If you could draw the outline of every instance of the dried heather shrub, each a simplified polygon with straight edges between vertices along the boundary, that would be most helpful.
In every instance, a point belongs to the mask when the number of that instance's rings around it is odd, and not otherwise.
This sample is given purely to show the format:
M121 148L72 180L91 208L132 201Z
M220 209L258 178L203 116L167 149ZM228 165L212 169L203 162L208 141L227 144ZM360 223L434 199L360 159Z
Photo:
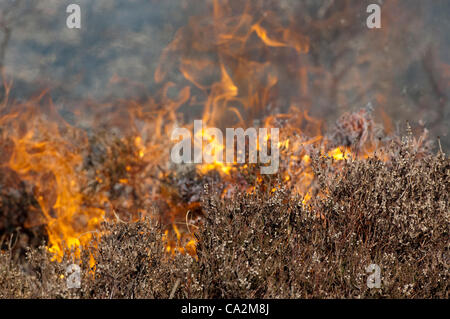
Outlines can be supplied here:
M372 108L369 104L369 106L352 113L344 113L337 121L333 132L331 136L330 140L334 142L334 146L354 146L357 150L361 151L365 148L369 148L376 149L380 139L383 137L383 129L381 125L375 123L372 114Z
M266 198L260 193L238 196L232 201L224 201L207 193L204 201L205 221L198 235L199 281L203 283L202 297L219 297L223 298L242 297L248 298L285 297L384 297L415 298L448 297L449 262L449 211L450 161L441 153L419 158L414 145L406 142L394 154L399 154L387 163L377 159L347 161L337 173L329 169L331 158L320 158L315 163L316 174L321 180L323 196L316 197L309 207L305 207L282 190ZM367 289L365 268L372 263L378 264L382 271L382 288L373 290ZM330 171L335 174L330 180Z
M401 145L393 145L384 151L383 159L351 160L342 161L340 170L336 170L331 158L316 156L312 162L322 192L305 204L287 189L280 188L274 193L256 190L253 194L239 193L225 199L212 185L205 185L202 195L203 216L195 233L198 241L196 258L186 255L171 255L166 252L161 226L150 219L129 223L119 221L104 224L101 238L84 250L79 261L82 271L81 289L67 289L65 270L74 260L66 256L61 263L52 262L45 248L29 250L28 264L20 266L11 260L9 253L0 254L0 293L1 297L68 298L449 298L449 222L450 160L443 154L419 154L412 140L406 138ZM376 263L381 269L381 289L368 289L366 267ZM95 259L95 269L90 268L91 254Z
M82 296L92 298L154 298L187 297L177 289L181 281L185 282L193 257L182 255L172 256L166 253L160 226L148 219L145 220L133 223L104 224L103 235L99 241L98 246L91 251L95 256L96 263L95 276L87 275L87 283L82 289ZM84 255L85 265L88 261L89 254Z

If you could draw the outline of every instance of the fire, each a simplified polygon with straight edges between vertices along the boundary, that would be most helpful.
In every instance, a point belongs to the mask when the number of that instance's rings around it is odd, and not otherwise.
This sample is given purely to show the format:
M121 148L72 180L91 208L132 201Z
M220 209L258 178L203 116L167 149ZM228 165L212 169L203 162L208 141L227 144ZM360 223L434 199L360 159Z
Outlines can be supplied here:
M308 89L308 66L302 62L310 47L309 38L293 25L280 20L275 13L268 11L253 15L251 1L243 3L214 0L211 16L191 19L189 25L178 31L173 40L162 53L154 80L162 87L156 97L143 102L127 101L121 110L99 105L99 118L106 117L111 127L119 126L125 132L131 135L137 158L123 166L123 174L111 188L136 185L133 179L138 169L146 177L139 181L145 185L150 202L163 200L167 207L164 213L169 220L164 235L168 253L196 253L195 227L188 218L190 209L200 207L199 201L184 203L172 188L159 181L171 173L177 174L168 162L169 141L171 129L180 125L186 115L180 110L182 106L204 110L197 116L210 127L261 127L280 128L281 139L278 144L284 164L280 171L281 185L302 196L305 205L315 196L312 191L315 178L312 167L314 152L320 150L320 155L333 158L336 162L371 156L378 146L374 144L363 150L364 143L369 141L368 131L372 129L362 113L352 116L342 128L360 133L360 152L356 153L346 144L331 146L332 138L322 135L322 121L309 115L306 107L300 107L302 97ZM84 131L65 122L58 114L50 100L43 101L44 94L24 104L8 101L8 93L0 110L0 125L4 129L3 138L13 141L13 148L7 162L0 164L16 172L25 181L34 187L34 194L43 214L33 222L46 224L49 249L59 261L68 248L79 254L79 248L87 245L107 215L108 208L114 200L110 192L99 191L86 200L83 190L90 181L82 167L84 150L88 148L89 142ZM207 140L217 158L211 163L196 165L196 172L201 177L217 171L226 185L223 197L234 191L253 192L264 183L263 177L257 174L252 182L247 182L238 187L244 173L251 168L249 164L225 163L219 160L219 154L225 152L224 146L204 129L193 140ZM98 184L104 185L111 178L97 175L91 178ZM282 186L270 185L268 192L275 192ZM174 73L183 75L183 80L171 78ZM284 90L284 86L296 86L295 90ZM152 209L145 206L135 213ZM176 98L171 97L171 89L178 94Z
M350 158L351 152L345 148L343 152L343 149L339 147L334 149L329 152L328 153L329 156L336 160L342 160Z
M83 197L80 191L83 180L83 174L79 171L83 160L76 147L70 143L70 139L59 134L61 130L67 130L69 134L73 133L70 127L60 127L57 123L46 120L44 115L38 111L41 97L26 104L18 106L19 112L8 114L0 118L0 125L4 128L8 129L6 137L14 144L8 162L2 164L17 173L23 181L29 182L34 187L34 194L42 212L42 216L33 216L36 220L28 220L29 225L42 223L46 224L48 239L48 250L54 254L56 259L60 261L66 249L73 250L79 255L79 248L90 241L104 215L104 211L97 207L87 207L83 205ZM97 196L99 206L105 202L106 198ZM53 112L50 100L50 106L49 111Z
M267 46L272 47L290 47L294 48L297 52L302 53L307 53L309 50L309 42L306 37L302 37L299 39L292 39L290 30L286 29L282 29L282 37L284 41L280 42L276 40L273 40L269 38L265 29L258 24L254 24L251 29L251 30L255 32L258 36Z
M211 149L211 154L213 158L213 163L207 163L198 165L198 170L200 174L206 174L210 171L217 171L223 175L229 175L233 168L232 164L225 163L222 159L223 155L225 151L225 146L217 141L211 134L208 134L208 130L202 129L198 134L198 135L193 138L197 140L197 143L203 143L200 141L204 140L207 141L210 151Z

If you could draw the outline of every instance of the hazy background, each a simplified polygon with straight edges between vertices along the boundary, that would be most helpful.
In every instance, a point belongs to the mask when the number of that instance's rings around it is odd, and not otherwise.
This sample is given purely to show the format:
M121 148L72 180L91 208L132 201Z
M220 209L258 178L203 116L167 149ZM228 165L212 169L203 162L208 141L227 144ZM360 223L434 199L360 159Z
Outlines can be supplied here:
M158 89L152 78L163 48L169 44L178 28L186 25L191 16L206 16L210 11L212 1L170 0L93 0L67 1L63 0L11 1L2 0L0 4L0 36L3 54L0 55L6 74L14 80L13 95L17 99L26 98L48 87L56 103L67 104L89 98L110 101L118 98L150 96ZM308 96L304 98L313 114L332 121L343 112L354 110L370 102L381 108L397 123L408 120L430 128L434 136L440 136L446 148L450 146L448 131L450 120L449 90L450 76L450 0L391 0L397 6L387 6L389 1L357 1L362 9L356 14L341 19L339 29L332 26L328 32L314 33L314 27L308 28L310 21L324 20L348 1L279 0L272 3L281 14L294 14L305 27L303 32L311 38L311 51L304 58L306 63L331 70L335 91L330 91L328 81L317 85L312 78ZM388 21L381 31L367 29L365 22L367 15L364 9L368 3L383 3L383 22ZM82 29L78 30L66 28L66 6L71 3L80 4L82 11ZM365 84L364 95L353 87ZM364 55L366 60L358 59ZM127 80L117 82L119 78Z

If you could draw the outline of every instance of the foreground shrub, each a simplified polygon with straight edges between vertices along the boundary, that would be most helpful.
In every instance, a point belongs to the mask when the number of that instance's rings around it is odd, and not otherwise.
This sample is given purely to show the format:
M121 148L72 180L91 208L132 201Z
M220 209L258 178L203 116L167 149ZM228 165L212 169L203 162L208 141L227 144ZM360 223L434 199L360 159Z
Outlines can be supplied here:
M51 262L44 248L28 252L28 265L22 266L13 263L6 252L0 257L0 297L13 297L134 298L371 298L375 297L396 298L448 298L449 266L449 216L450 160L442 154L426 155L417 153L409 142L391 150L389 161L377 159L343 161L340 170L331 169L333 159L324 157L313 159L315 173L322 191L305 204L302 197L291 194L288 190L280 188L274 192L256 191L252 194L237 194L231 199L223 199L211 185L205 185L202 203L203 218L195 232L197 240L197 256L181 255L172 256L166 252L162 229L155 221L146 219L133 223L105 223L102 237L91 247L84 250L81 259L82 279L81 289L67 289L65 269L73 260L66 257L62 263ZM366 267L376 263L381 269L381 289L368 289ZM95 260L94 268L90 267L91 254Z

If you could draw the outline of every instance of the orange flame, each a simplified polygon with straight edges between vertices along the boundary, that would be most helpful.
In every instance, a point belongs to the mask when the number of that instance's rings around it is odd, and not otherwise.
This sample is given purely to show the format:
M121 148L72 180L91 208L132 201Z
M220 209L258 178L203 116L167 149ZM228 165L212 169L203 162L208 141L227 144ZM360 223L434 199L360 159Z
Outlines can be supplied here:
M282 158L287 161L286 169L280 172L282 184L293 189L294 193L303 195L303 203L307 204L313 196L311 190L315 177L311 166L313 147L337 161L370 156L376 148L355 155L346 145L328 148L329 141L322 134L322 121L314 118L298 105L308 89L308 68L299 62L310 50L309 38L293 26L286 26L273 12L253 10L250 1L235 7L227 0L214 0L211 17L191 19L189 25L179 30L172 41L163 51L154 78L162 87L157 96L145 102L127 101L123 109L109 112L103 106L101 116L107 118L111 127L118 123L124 130L130 130L138 155L138 163L128 163L124 168L128 174L134 171L133 165L146 167L146 183L150 186L162 174L160 166L167 170L171 170L168 160L168 149L171 129L179 125L184 114L179 108L203 109L202 114L193 114L209 127L279 127L281 138L277 146L282 150ZM10 103L8 99L9 86L5 86L7 93L0 111L0 126L7 128L6 137L13 141L14 147L6 166L18 173L21 179L32 184L43 215L40 223L46 223L49 249L59 261L67 248L77 250L88 243L104 218L107 204L111 199L99 191L89 202L95 202L97 207L86 205L82 190L87 178L81 167L83 160L81 148L89 143L81 130L70 126L62 120L49 102L50 117L38 109L42 96L24 105L15 106L19 111L4 111ZM189 205L182 205L161 190L158 195L155 187L149 187L152 199L166 197L173 216L163 238L169 253L196 253L196 241L189 228L189 221L185 221L185 230L178 227L174 216L183 220L189 210ZM216 170L232 186L236 174L249 168L247 164L225 163L218 158L214 163L197 165L197 173L202 176ZM224 152L224 146L203 130L193 138L209 141L216 155ZM263 178L257 175L254 184L246 184L243 191L252 192L256 190L255 186L264 184ZM298 81L298 89L283 94L283 85ZM130 178L121 177L119 183L130 186ZM172 78L174 73L183 75L184 79ZM267 192L276 192L278 186L270 187ZM169 92L177 92L177 98L171 98ZM94 176L98 183L104 182L100 176ZM284 99L281 103L276 99L281 93ZM361 118L354 129L361 129ZM280 56L290 56L279 63ZM298 64L288 64L292 59Z

